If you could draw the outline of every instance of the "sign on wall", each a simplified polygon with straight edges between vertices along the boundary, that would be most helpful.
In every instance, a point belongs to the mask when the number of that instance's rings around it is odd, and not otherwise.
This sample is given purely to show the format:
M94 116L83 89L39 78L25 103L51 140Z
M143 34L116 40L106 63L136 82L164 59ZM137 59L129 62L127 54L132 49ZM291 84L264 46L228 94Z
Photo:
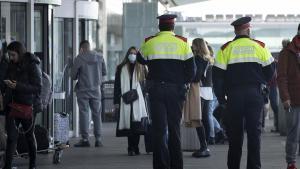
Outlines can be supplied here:
M76 11L78 18L89 19L93 19L97 20L99 16L99 3L94 1L77 1L76 6Z

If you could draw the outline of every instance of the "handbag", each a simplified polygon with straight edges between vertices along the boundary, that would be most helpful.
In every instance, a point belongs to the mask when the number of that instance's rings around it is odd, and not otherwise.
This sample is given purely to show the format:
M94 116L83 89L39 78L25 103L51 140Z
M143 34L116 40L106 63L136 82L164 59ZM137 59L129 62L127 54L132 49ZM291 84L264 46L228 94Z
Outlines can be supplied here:
M132 128L135 134L141 135L145 135L145 134L148 130L149 124L150 126L150 121L148 117L143 117L142 116L141 121L135 122L137 121L132 122Z
M139 97L136 89L131 89L133 90L130 90L122 95L123 102L126 104L130 104L137 100L138 100Z
M25 119L28 120L33 118L33 110L32 106L23 104L20 104L18 103L13 102L9 104L10 109L9 116L9 117L21 119Z

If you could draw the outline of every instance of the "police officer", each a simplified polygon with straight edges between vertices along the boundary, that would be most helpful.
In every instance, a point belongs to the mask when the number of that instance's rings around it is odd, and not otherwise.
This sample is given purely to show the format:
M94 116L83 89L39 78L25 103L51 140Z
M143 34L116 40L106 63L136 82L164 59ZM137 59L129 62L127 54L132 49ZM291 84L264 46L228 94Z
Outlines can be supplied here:
M247 169L260 169L261 167L260 154L262 113L264 102L263 87L272 77L274 73L274 69L273 58L264 43L250 38L250 17L243 17L231 23L234 28L236 37L231 41L222 46L217 55L215 60L215 64L213 68L213 80L215 93L221 106L226 107L225 119L229 141L229 148L227 165L229 169L239 169L241 160L244 128L246 129L248 141L248 154Z
M167 14L157 17L159 20L159 26L160 32L154 36L147 38L142 46L137 58L139 63L148 65L149 72L147 79L150 86L149 92L150 100L150 106L153 130L153 169L183 169L183 161L181 148L180 123L182 115L183 102L185 98L186 89L185 84L190 82L194 76L195 72L195 65L191 49L187 42L186 38L174 34L174 28L176 15Z

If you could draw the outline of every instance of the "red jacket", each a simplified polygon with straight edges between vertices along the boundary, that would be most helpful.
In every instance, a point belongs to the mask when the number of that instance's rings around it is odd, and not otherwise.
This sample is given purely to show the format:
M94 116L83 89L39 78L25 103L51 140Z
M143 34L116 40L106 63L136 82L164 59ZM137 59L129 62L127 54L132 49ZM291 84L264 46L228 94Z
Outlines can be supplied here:
M300 64L297 60L297 55L300 54L300 35L296 36L295 36L293 40L289 46L281 51L279 55L278 67L277 74L278 75L277 79L281 100L284 102L288 100L291 100L291 105L294 106L300 106Z

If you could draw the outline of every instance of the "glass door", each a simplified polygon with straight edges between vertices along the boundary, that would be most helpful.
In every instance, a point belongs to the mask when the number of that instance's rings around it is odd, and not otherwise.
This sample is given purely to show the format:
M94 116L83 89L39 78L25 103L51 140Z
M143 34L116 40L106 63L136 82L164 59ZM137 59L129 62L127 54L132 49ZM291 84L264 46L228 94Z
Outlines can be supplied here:
M4 2L0 2L0 38L3 43L6 42L7 44L13 41L18 41L22 42L26 47L26 4L24 3L16 3Z
M91 49L93 50L97 50L99 48L97 42L98 33L97 29L98 30L97 22L96 20L92 20L82 19L80 20L79 29L79 34L80 42L84 40L88 40L89 41L91 45Z
M53 75L54 97L54 113L69 114L70 120L70 129L73 130L73 122L72 124L73 118L73 91L72 87L73 85L72 80L70 77L70 63L72 62L73 54L73 20L64 18L54 18L53 41Z

